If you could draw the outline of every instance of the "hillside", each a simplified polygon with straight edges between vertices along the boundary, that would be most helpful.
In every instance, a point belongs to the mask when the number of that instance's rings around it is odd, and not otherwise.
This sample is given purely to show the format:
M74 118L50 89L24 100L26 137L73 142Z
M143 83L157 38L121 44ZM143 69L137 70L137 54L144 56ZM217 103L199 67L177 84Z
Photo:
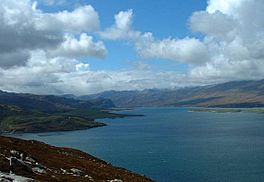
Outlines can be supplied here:
M152 89L140 91L109 91L97 94L82 96L66 95L62 96L44 95L21 94L4 92L0 92L0 132L38 132L75 130L89 128L104 126L104 124L96 121L96 119L107 118L124 117L125 115L114 114L107 111L108 109L116 106L125 108L130 107L176 106L193 107L216 107L237 108L264 107L264 80L258 81L236 81L213 85L175 89L165 89L167 90Z
M168 89L164 90L154 89L139 91L109 91L97 94L79 97L84 100L94 99L99 98L104 98L111 99L117 107L131 107L154 106L182 106L191 107L195 106L204 107L264 107L264 80L259 80L257 81L236 81L213 85L194 87L175 89Z
M114 167L110 164L94 157L88 154L74 149L54 147L37 141L27 141L19 139L4 137L0 137L0 181L7 182L15 181L32 182L36 181L43 182L61 182L72 181L85 182L90 181L113 182L150 182L151 180L146 177L144 177L121 168Z
M4 92L0 91L0 133L27 132L39 132L62 131L77 130L105 126L105 124L94 120L102 118L108 118L123 117L126 115L120 115L111 113L103 110L114 106L112 102L108 99L95 99L88 101L80 100L72 98L65 98L60 96L44 95L21 94Z
M82 109L103 108L109 108L114 107L114 104L108 99L93 99L85 101L72 98L62 97L64 96L44 95L37 95L29 94L13 93L0 91L0 104L13 105L20 107L25 110L35 111L34 110L45 112L55 112L67 110L72 109Z

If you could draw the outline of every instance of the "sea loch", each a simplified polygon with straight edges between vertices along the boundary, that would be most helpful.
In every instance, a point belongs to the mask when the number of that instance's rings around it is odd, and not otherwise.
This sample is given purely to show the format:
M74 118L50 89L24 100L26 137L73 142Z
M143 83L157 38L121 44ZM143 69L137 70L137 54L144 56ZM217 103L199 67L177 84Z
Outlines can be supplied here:
M111 163L148 176L158 182L189 182L193 181L200 182L214 182L218 181L225 182L233 181L246 182L257 182L264 181L264 114L250 113L220 113L198 112L189 112L189 108L178 108L169 107L165 108L139 108L132 110L121 112L129 114L142 114L146 116L142 117L131 117L116 119L107 119L101 120L109 126L87 130L67 132L62 132L39 134L25 134L18 136L22 138L39 140L53 145L71 147L80 149Z

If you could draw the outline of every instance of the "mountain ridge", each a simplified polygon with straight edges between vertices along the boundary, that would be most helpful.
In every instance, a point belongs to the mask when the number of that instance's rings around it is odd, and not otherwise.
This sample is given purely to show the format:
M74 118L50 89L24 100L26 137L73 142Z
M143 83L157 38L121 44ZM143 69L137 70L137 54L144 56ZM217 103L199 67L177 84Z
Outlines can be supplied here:
M191 87L180 88L176 89L165 89L161 90L157 89L149 89L141 91L108 91L97 94L87 95L78 97L81 99L86 100L100 98L110 99L118 107L140 107L159 106L163 106L200 107L264 107L264 79L261 80L252 80L234 81L223 83L211 85Z

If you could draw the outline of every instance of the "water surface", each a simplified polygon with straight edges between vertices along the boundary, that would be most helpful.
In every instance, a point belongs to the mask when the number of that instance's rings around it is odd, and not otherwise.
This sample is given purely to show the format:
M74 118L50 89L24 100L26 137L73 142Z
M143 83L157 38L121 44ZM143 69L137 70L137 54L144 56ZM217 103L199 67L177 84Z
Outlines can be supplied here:
M117 166L123 167L139 173L144 174L159 182L230 182L264 182L264 114L248 113L218 113L188 112L189 109L168 107L170 108L140 108L129 111L123 111L123 113L134 114L144 114L144 117L132 117L117 119L107 119L101 120L109 125L104 127L87 130L68 132L62 132L39 134L25 134L18 137L29 139L36 139L57 146L71 147L80 149L109 162Z

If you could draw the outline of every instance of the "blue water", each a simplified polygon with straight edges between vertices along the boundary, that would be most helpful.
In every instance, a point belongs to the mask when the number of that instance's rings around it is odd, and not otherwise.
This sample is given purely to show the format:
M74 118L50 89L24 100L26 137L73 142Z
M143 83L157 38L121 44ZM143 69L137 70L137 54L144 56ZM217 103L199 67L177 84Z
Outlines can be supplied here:
M257 182L264 182L264 114L246 113L208 113L188 112L187 108L140 108L133 110L123 112L130 114L144 114L144 117L133 117L118 119L107 119L101 120L109 125L104 127L80 131L51 133L41 134L25 134L18 137L41 140L53 145L71 147L80 149L114 164L148 176L159 182Z

